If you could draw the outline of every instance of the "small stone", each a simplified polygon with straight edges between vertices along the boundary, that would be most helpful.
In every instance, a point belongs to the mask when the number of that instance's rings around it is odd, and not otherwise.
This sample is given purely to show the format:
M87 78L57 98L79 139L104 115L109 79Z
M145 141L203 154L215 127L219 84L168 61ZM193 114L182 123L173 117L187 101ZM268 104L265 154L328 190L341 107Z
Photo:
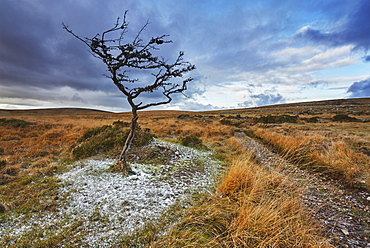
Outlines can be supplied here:
M345 235L349 235L349 233L347 229L341 229L342 233Z
M6 208L4 204L0 203L0 213L2 213L6 212Z
M370 201L370 196L366 198L368 199L366 200Z

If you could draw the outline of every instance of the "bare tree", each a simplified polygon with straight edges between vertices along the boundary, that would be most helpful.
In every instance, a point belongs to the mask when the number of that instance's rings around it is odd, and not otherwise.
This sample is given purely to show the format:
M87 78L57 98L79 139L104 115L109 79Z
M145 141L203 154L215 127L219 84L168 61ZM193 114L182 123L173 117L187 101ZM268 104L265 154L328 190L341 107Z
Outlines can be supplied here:
M132 39L131 42L125 43L124 38L128 31L129 24L126 20L127 10L122 21L119 17L114 26L101 34L97 34L91 38L82 38L76 34L63 23L61 24L65 30L87 45L91 54L102 61L107 67L108 75L107 75L125 96L131 107L132 117L129 134L124 145L118 161L115 165L115 170L128 173L131 169L126 160L127 153L132 143L137 125L138 115L138 111L151 107L170 103L172 99L171 95L177 93L183 93L187 88L187 84L194 79L190 77L180 81L175 78L183 78L184 74L195 69L195 66L190 63L183 60L184 53L180 51L174 62L170 63L164 58L153 55L154 50L159 50L159 46L173 42L167 39L168 35L162 35L148 40L144 42L141 36L146 27L149 25L148 20ZM130 76L130 69L144 69L148 71L152 77L148 83L143 83L137 78ZM142 93L152 93L155 92L161 92L163 98L156 102L143 103L137 99ZM114 35L117 38L109 38Z

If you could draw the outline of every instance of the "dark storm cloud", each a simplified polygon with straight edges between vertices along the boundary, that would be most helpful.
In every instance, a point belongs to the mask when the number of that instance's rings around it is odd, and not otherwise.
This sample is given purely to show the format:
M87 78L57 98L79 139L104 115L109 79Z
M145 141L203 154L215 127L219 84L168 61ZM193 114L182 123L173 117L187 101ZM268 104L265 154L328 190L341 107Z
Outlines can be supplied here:
M286 102L284 98L281 94L277 93L274 93L269 91L265 91L264 93L257 94L253 94L249 96L251 99L250 101L246 101L238 104L238 107L242 107L261 106L272 105L277 104L281 104Z
M75 102L88 103L85 99L81 98L78 93L76 93L72 96L71 101Z
M272 11L272 8L266 7L263 12L253 13L253 9L246 6L237 1L232 1L231 7L222 9L223 13L215 18L204 13L196 13L193 17L188 15L187 11L184 12L190 25L185 27L186 32L193 33L187 43L190 54L197 54L200 64L205 67L211 67L213 70L221 72L225 75L231 75L243 71L250 71L267 70L270 65L275 62L268 59L265 53L274 37L273 33L278 31L281 26L288 25L289 21L285 16L280 16L279 5L276 8L277 11ZM274 22L270 21L279 15L279 22ZM215 3L210 1L205 1L203 4L213 5ZM194 5L201 5L197 1Z
M335 46L342 45L344 42L342 38L336 33L323 33L322 31L307 27L304 31L298 34L297 37L307 39L309 39L319 43L323 43L331 46Z
M319 43L326 44L332 46L351 44L355 45L355 49L362 49L366 51L370 50L370 1L366 0L360 0L355 9L343 20L338 20L345 23L334 30L324 31L309 27L297 34L297 37L308 39L315 41Z
M254 105L253 101L245 101L241 103L238 103L238 107L241 108L255 107L254 106Z
M366 62L370 62L370 55L368 56L366 56L362 57L363 61Z
M0 4L0 73L1 85L24 88L35 87L53 89L66 86L79 90L94 90L117 91L116 87L103 75L106 71L106 66L97 59L92 57L87 48L83 43L62 29L62 22L69 26L75 33L82 37L91 37L112 27L118 16L122 17L125 10L129 9L128 18L132 32L128 34L132 37L144 24L149 18L151 23L147 30L143 34L143 38L148 39L155 35L165 34L163 27L159 22L156 15L139 3L132 1L121 2L115 1L53 1L40 0L36 1L24 1L2 0ZM163 48L162 55L166 58L166 52L172 52L174 46L169 45L170 49ZM174 59L178 51L172 55L169 59Z
M323 89L329 85L330 84L326 81L317 81L313 82L307 83L301 86L300 85L300 89L319 89L317 88Z
M303 44L308 39L338 45L351 42L367 50L368 33L356 33L362 27L364 31L368 30L368 24L360 24L368 19L365 9L360 7L349 16L343 29L326 32L312 28L301 34L302 44L291 38L292 34L302 27L302 23L310 23L316 19L341 20L348 7L353 5L351 0L341 0L339 5L337 0L318 1L274 0L248 1L227 0L217 1L181 0L177 1L167 0L150 1L146 0L65 0L61 1L39 0L0 0L0 98L25 99L50 101L55 104L63 101L72 105L76 103L115 107L119 103L126 106L124 97L104 74L106 70L105 65L98 59L92 57L83 43L62 29L62 21L80 37L91 37L112 27L118 16L122 16L125 10L129 10L127 15L130 30L125 40L130 40L148 19L150 24L142 35L144 41L158 35L169 34L174 43L165 45L157 53L173 62L179 51L185 51L185 60L196 65L197 70L188 75L196 79L189 84L189 89L185 94L193 99L184 98L181 94L174 96L173 105L184 101L183 107L214 108L210 105L196 103L194 99L204 99L212 87L226 89L226 83L243 84L248 81L250 73L254 77L285 67L289 60L278 60L271 55L282 49ZM265 92L259 95L250 90L252 105L266 105L284 101L283 96L274 92ZM144 71L130 72L144 83L154 80ZM146 94L140 99L144 102L163 99L160 93ZM277 81L268 82L269 76L255 82L273 86ZM364 1L363 6L370 6ZM218 106L223 104L211 103ZM370 59L364 56L365 61Z
M348 88L347 93L350 93L350 98L369 97L370 97L370 78L368 78L368 79L353 83L353 84Z
M281 103L285 103L284 97L280 94L279 93L275 94L266 92L264 93L259 94L255 95L252 95L250 96L253 100L257 106L261 106L270 105Z
M1 32L0 41L0 65L2 69L0 71L1 85L9 85L15 87L38 87L51 89L63 86L69 86L81 90L89 89L94 90L105 87L104 79L100 76L104 72L104 68L93 62L90 56L82 46L67 36L66 32L62 30L60 22L58 23L59 18L53 19L54 17L40 9L26 2L18 1L5 1L0 2L0 28ZM48 5L46 1L38 3ZM54 9L56 16L58 10Z

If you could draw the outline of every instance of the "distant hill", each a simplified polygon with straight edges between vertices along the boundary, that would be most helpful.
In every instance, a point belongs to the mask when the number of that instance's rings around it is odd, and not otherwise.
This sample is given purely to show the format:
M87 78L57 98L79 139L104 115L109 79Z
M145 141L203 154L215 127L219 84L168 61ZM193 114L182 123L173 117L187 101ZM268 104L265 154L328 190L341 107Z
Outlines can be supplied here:
M0 115L87 115L108 114L114 114L111 112L91 109L79 108L48 108L44 109L40 109L18 110L12 110L0 109Z
M144 112L155 114L164 113L183 113L187 112L194 113L219 114L256 114L261 113L265 114L270 113L285 113L296 114L309 111L313 113L324 112L346 112L350 113L363 112L369 113L370 109L370 98L353 98L349 99L338 99L318 101L305 102L291 103L249 108L205 111L186 111L156 110L149 110ZM122 113L116 113L107 111L81 108L48 108L44 109L14 110L0 109L0 115L4 116L5 115L98 115L105 114L109 115L120 114L129 114L128 112Z
M204 113L215 114L256 114L260 113L267 114L285 113L294 114L298 114L303 112L307 113L311 112L311 114L321 112L332 113L343 112L352 113L365 112L369 114L370 110L370 98L353 98L349 99L338 99L318 101L304 102L293 103L273 105L258 107L247 108L239 109L234 109L211 111L207 111Z

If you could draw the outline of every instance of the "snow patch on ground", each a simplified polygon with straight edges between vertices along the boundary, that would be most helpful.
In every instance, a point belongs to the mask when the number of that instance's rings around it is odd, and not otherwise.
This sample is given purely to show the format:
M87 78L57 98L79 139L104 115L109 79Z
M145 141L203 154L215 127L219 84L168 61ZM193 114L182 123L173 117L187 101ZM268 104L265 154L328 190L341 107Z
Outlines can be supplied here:
M0 237L5 235L16 238L21 237L34 228L38 228L52 231L54 235L77 223L80 223L72 233L76 238L82 235L83 239L78 241L91 247L110 247L118 242L117 237L124 234L129 234L142 226L148 221L160 217L162 213L178 200L182 201L192 193L202 193L212 189L216 175L219 171L220 163L210 158L211 152L203 152L176 144L155 140L149 145L166 147L174 151L175 157L166 164L160 165L133 164L132 168L138 174L125 177L121 174L108 172L107 169L116 161L111 159L101 160L86 160L70 165L72 170L57 176L61 181L60 194L66 197L56 213L37 214L26 217L19 216L10 222L0 224Z

